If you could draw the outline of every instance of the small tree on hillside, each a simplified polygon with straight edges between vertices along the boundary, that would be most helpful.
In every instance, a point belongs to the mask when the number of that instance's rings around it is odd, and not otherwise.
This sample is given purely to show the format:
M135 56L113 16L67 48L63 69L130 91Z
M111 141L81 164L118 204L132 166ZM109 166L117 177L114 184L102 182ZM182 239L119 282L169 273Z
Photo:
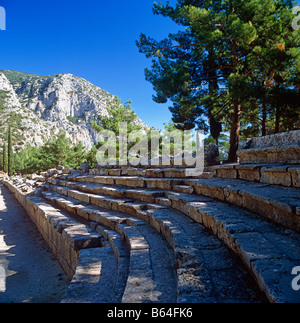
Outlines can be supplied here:
M136 122L137 116L131 106L131 100L124 105L122 104L120 99L116 96L112 99L108 100L108 107L107 109L109 116L103 117L99 115L97 119L100 122L92 122L91 124L94 129L98 132L105 131L109 131L115 134L116 138L120 138L123 134L122 141L127 143L127 151L121 151L119 156L119 140L117 140L116 145L116 156L118 160L127 157L127 154L130 150L136 143L129 143L128 139L130 134L134 131L138 130L142 130L142 127ZM114 145L115 143L113 139L110 143L110 138L107 140L96 144L96 148L98 148L105 144L108 145ZM123 131L120 127L121 123L127 123L127 134L124 135Z
M11 131L11 127L9 124L8 133L8 174L9 176L13 176L14 172L14 160L13 149L12 138Z
M7 151L6 144L4 141L3 150L3 169L4 173L7 173L8 171L8 160Z

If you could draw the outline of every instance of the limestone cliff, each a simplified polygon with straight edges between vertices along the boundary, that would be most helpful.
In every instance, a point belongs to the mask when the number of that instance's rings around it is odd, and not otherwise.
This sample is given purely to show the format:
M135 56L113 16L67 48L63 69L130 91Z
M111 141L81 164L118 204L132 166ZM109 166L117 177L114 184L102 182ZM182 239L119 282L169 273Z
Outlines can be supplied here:
M60 74L48 76L39 76L32 74L6 70L0 72L0 142L5 136L5 131L8 121L13 124L15 141L16 146L21 149L28 144L38 146L42 144L62 130L66 131L67 135L75 143L81 142L89 150L98 139L96 133L89 123L97 119L97 115L108 116L107 107L107 100L113 97L113 95L83 79L70 74ZM139 118L138 121L143 127L147 127Z

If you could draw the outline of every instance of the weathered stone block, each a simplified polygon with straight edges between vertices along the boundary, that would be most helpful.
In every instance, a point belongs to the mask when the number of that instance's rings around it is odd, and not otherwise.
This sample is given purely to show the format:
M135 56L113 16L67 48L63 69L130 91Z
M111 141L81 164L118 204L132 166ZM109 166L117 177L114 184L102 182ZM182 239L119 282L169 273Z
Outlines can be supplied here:
M145 185L144 181L142 178L136 177L121 177L119 178L115 177L115 184L118 185L130 187L139 188L143 188Z
M85 163L78 169L83 173L88 173L91 168L89 164Z
M76 214L77 205L71 202L67 202L69 203L66 203L65 207L66 211L71 213L72 214Z
M234 205L238 205L236 206L242 207L243 205L243 199L241 195L240 195L238 190L234 189L229 186L228 187L224 187L223 191L224 193L224 197L226 201L233 204Z
M126 203L123 203L116 206L115 206L114 210L128 214L132 215L133 216L138 216L138 211L142 211L146 206L146 204L137 202L130 202Z
M261 177L260 168L261 168L260 166L252 165L236 165L237 174L239 179L244 180L250 181L259 182Z
M237 177L237 170L235 169L235 165L221 165L223 166L218 166L214 167L214 171L215 177L225 178L232 179L236 179Z
M93 183L103 184L114 185L114 179L113 177L101 176L94 176L93 179Z
M183 193L188 194L192 194L194 190L193 187L186 185L174 185L173 189L174 191Z
M289 170L288 171L291 175L292 185L293 187L297 187L300 188L300 167L291 167L287 169Z
M185 169L173 168L166 168L168 169L164 169L163 172L165 178L184 178L186 175L186 171Z
M124 226L123 229L125 237L127 243L130 247L131 250L138 250L149 249L149 246L146 240L139 231L137 227L128 226Z
M161 179L147 178L145 180L147 188L155 189L170 190L172 189L174 185L180 185L184 182L182 180L172 179Z
M121 211L124 204L132 202L132 200L130 199L110 199L111 207L111 209L117 211Z
M261 170L261 182L264 183L272 184L276 185L291 186L292 184L292 179L291 175L292 174L287 171L287 167L282 166L280 167L263 167Z
M86 193L78 192L80 191L69 190L68 192L68 196L69 196L75 199L85 203L90 203L90 195Z
M222 187L212 186L207 185L199 183L194 183L193 186L194 190L196 194L202 195L210 197L215 198L222 201L225 199L224 194Z
M147 169L145 172L145 176L151 178L163 178L164 175L163 170L157 169Z
M127 175L130 176L138 176L138 172L137 168L128 168L127 171Z
M91 182L94 177L90 175L86 175L88 176L80 176L76 177L76 181L79 182Z
M258 138L252 138L242 149L237 152L238 157L241 164L264 164L262 163L271 164L300 164L300 130L296 130L289 132L285 133L281 133L269 136Z
M67 188L76 189L78 184L74 182L68 181L67 182L66 180L65 185Z
M93 191L94 194L98 194L100 193L102 194L111 196L117 198L121 198L121 199L125 197L125 190L124 188L114 187L103 187L101 188L94 188Z
M99 196L91 196L90 201L91 204L100 207L102 207L106 209L111 209L111 201L106 198L107 197Z
M65 229L64 230L62 234L64 239L68 242L73 249L78 250L83 249L100 247L101 245L101 240L99 234L92 232L92 230L88 228L84 225L79 225L75 226L72 226Z
M110 169L112 170L108 170L108 175L111 176L121 176L121 169Z
M81 217L85 219L86 220L90 220L91 210L85 206L83 205L77 205L76 208L76 214Z
M150 178L146 180L147 189L148 188L153 189L157 189L170 190L172 186L171 187L171 182L163 179L154 179Z
M159 197L164 195L164 193L160 191L138 190L126 190L126 197L132 199L136 199L140 201L150 203L154 203L156 197Z
M171 201L167 198L163 197L159 197L155 199L155 203L159 204L166 207L171 207Z
M196 222L202 224L203 222L203 220L201 210L201 206L203 206L203 203L199 202L190 202L189 205L189 214L188 214L190 218L194 220Z
M116 225L120 223L120 218L117 217L105 211L94 211L90 216L90 220L97 223L114 230Z

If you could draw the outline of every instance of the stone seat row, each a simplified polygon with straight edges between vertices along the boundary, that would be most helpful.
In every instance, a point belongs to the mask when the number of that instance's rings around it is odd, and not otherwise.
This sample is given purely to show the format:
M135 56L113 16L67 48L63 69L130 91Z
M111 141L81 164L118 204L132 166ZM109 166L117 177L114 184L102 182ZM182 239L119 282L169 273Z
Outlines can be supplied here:
M48 183L62 186L67 185L71 187L76 184L83 183L83 185L92 184L100 184L94 192L103 193L114 196L124 197L123 187L146 189L152 190L175 191L192 194L202 195L223 201L247 209L271 220L285 227L300 232L300 188L284 187L235 179L212 178L208 179L190 179L180 178L174 179L156 178L152 178L137 176L115 176L83 175L79 176L71 175L66 179L52 178L48 178Z
M254 182L259 182L269 184L280 185L288 187L300 187L300 165L283 165L261 164L246 164L242 165L238 164L229 164L225 165L215 166L210 169L214 172L214 177L217 177L231 179L240 179L249 181Z
M158 301L189 302L206 302L210 301L217 302L233 301L250 302L248 294L254 298L253 293L244 281L239 272L239 266L233 263L231 254L221 245L218 239L205 232L203 227L174 210L158 205L152 205L127 199L118 199L107 196L94 195L86 193L83 196L80 192L63 187L51 186L49 192L42 193L45 199L54 203L59 207L85 219L104 236L104 232L112 230L123 237L124 241L129 241L129 250L133 249L134 256L130 250L130 265L128 279L122 302ZM158 234L164 237L173 251L176 264L172 264L172 257L167 256L171 252L157 244ZM143 231L148 227L144 224L150 225L157 233L152 239L145 234L146 240L136 234L136 230ZM217 287L211 288L212 274L215 268L220 272L219 283L214 282ZM152 280L148 261L156 268ZM143 267L138 267L136 257L142 261ZM241 294L240 289L241 284L245 286L245 290ZM226 296L222 290L225 286L228 291ZM130 242L130 234L133 235L133 242ZM90 202L82 197L89 196ZM120 216L119 210L126 215ZM151 262L149 258L149 251L151 255ZM211 261L217 259L215 263Z
M78 200L88 204L92 204L102 208L119 211L139 218L153 225L164 236L174 250L174 238L170 229L171 224L164 220L170 209L179 211L211 231L233 251L240 258L256 280L259 286L271 301L285 302L299 300L297 293L290 288L290 284L286 284L291 277L291 270L299 263L300 255L297 251L300 246L300 239L297 233L278 226L251 212L229 204L224 201L216 201L216 196L209 197L201 195L187 194L180 192L159 190L155 192L146 188L140 189L111 187L110 185L83 183L81 178L80 182L62 181L59 184L55 178L55 185L63 185L59 187L53 186L53 190L61 194ZM270 272L267 268L276 268L275 272ZM101 196L99 190L107 194ZM152 216L159 214L158 220ZM118 198L113 196L117 192ZM95 193L87 193L88 190Z
M175 287L172 293L167 294L163 287L158 282L153 280L154 275L153 272L158 270L150 257L150 246L143 233L142 227L146 225L144 221L129 217L117 212L96 208L90 205L78 203L75 199L62 196L54 192L43 192L42 195L47 201L60 208L87 221L91 227L103 237L108 242L114 253L118 267L118 275L123 277L121 281L115 284L120 285L116 288L112 282L109 291L116 289L117 293L114 297L100 297L89 295L95 300L107 302L113 302L132 303L161 301L170 302L176 302L176 291ZM64 298L63 302L72 302L76 297L76 293L81 295L81 289L86 286L79 286L76 277L72 282L67 294ZM166 276L164 271L159 268L159 276ZM175 275L170 282L170 286L175 286ZM110 295L111 294L102 288L101 293ZM168 264L171 259L164 259ZM105 279L110 280L109 275ZM75 292L73 286L77 287ZM163 249L163 245L158 248ZM161 300L162 294L164 298Z
M30 217L49 246L52 252L69 278L72 282L62 302L87 302L96 299L101 302L108 301L107 294L103 294L103 290L114 291L114 277L117 277L117 266L113 259L112 248L106 244L103 236L94 230L84 221L79 218L72 217L67 213L58 208L53 206L45 201L44 198L37 196L25 196L16 186L5 180L4 183L10 190L25 209ZM78 288L82 290L78 294Z
M223 165L207 167L194 178L206 178L216 177L232 179L240 179L255 182L259 182L269 184L280 185L290 187L300 187L300 165L284 165L262 164L246 164L242 165L238 164L225 164ZM153 178L193 178L189 174L190 169L182 168L175 168L149 169L126 167L114 168L110 169L106 168L92 169L88 170L90 175L115 176L137 176Z

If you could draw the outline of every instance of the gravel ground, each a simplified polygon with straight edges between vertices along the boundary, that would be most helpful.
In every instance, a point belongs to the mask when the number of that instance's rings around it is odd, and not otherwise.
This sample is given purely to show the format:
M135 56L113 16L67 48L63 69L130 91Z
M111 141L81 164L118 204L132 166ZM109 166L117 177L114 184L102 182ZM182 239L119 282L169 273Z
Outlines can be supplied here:
M9 191L4 186L0 184L0 303L58 303L66 291L69 283L69 281L67 277L51 252L49 248L24 210Z

